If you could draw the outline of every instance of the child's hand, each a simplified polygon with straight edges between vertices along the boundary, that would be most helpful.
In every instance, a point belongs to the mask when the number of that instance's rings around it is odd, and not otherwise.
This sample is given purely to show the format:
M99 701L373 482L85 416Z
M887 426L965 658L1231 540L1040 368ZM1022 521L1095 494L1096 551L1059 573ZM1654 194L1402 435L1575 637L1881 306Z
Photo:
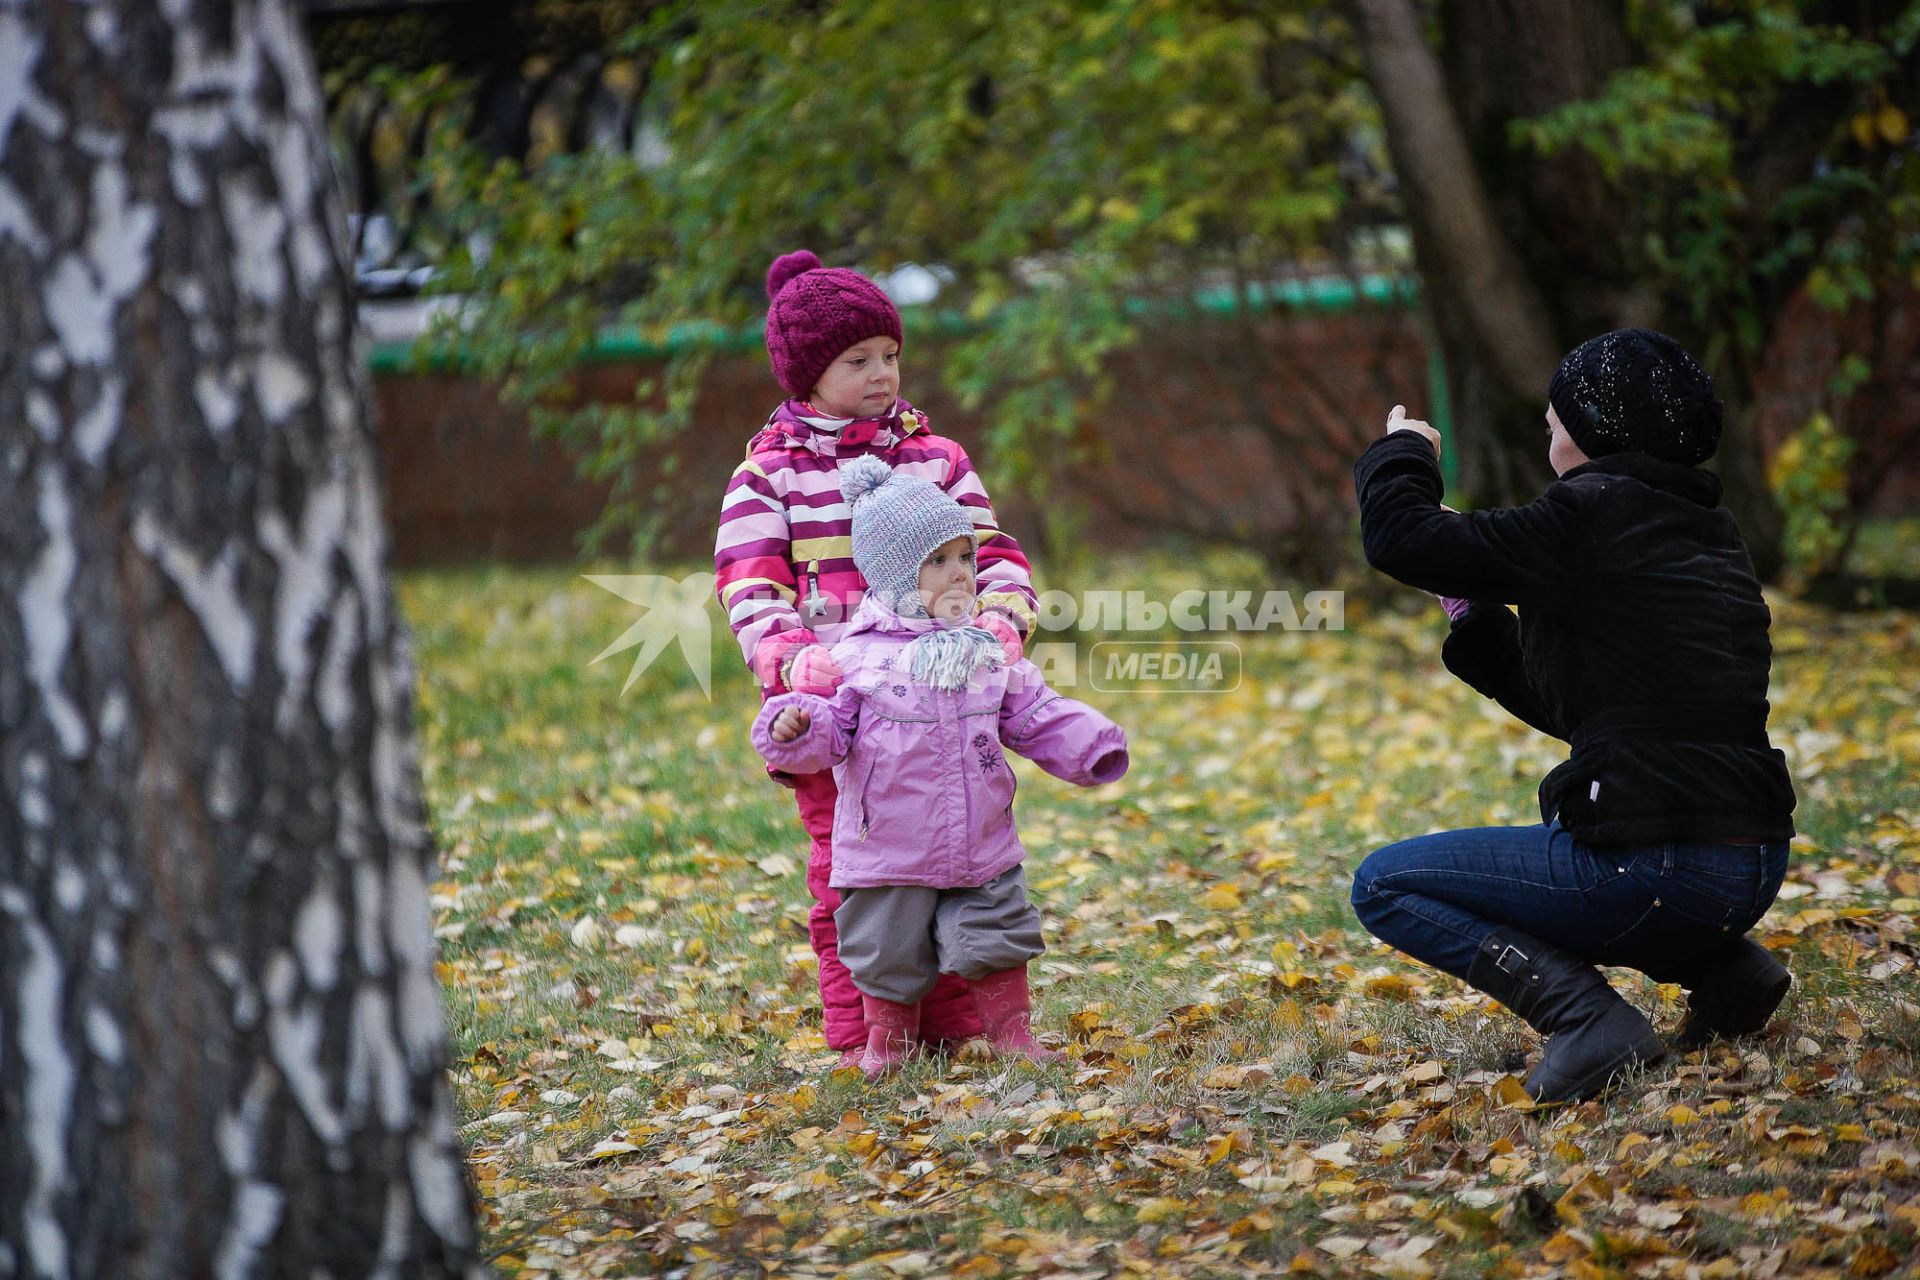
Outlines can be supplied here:
M769 729L769 735L773 741L781 743L791 742L807 732L810 727L811 720L808 712L798 707L787 707L776 716Z
M789 660L784 674L787 687L794 692L808 693L830 697L838 688L844 673L824 646L813 644L799 649Z
M1425 437L1438 455L1441 449L1441 434L1424 421L1406 417L1405 406L1396 404L1390 412L1387 422L1387 433L1391 434L1398 431L1413 431Z
M981 613L976 620L977 624L994 635L1001 643L1003 660L1009 665L1019 661L1024 652L1022 640L1019 632L1003 613L996 610L989 610Z
M783 682L784 671L798 650L813 643L812 633L807 631L788 631L765 636L759 641L749 665L765 689L779 690Z

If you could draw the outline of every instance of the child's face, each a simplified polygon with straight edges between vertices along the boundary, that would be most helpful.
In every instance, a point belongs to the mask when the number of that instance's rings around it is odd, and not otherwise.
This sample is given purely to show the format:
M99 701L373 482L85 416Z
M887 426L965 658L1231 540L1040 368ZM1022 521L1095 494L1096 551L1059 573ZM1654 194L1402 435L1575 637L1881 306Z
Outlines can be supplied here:
M975 552L971 539L959 536L931 552L920 568L918 585L920 598L929 616L954 622L970 617L973 611L975 591Z
M822 375L808 399L815 408L831 416L843 418L867 418L879 416L889 408L898 393L899 381L899 344L889 337L877 336L857 343L840 353Z
M1557 476L1591 460L1571 438L1553 407L1549 405L1545 414L1550 436L1548 454L1549 463Z

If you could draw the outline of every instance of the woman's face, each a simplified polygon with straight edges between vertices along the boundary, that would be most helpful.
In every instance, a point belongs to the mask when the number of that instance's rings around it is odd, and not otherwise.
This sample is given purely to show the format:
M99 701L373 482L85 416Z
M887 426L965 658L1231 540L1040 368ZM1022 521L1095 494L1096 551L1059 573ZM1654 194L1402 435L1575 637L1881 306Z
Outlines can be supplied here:
M1572 439L1550 403L1546 411L1546 420L1549 430L1548 460L1557 477L1568 471L1591 460Z

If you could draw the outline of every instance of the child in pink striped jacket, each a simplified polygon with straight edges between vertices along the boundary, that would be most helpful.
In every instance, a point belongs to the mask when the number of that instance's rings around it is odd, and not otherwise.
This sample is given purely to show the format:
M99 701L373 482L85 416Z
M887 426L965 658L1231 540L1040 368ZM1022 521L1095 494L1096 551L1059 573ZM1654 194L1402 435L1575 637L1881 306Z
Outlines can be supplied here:
M842 676L828 650L845 632L867 585L852 560L850 512L841 495L840 467L853 457L876 456L900 473L929 479L966 509L978 533L978 614L980 625L1000 639L1009 663L1019 658L1035 615L1029 563L1014 538L999 529L984 486L960 444L929 432L924 415L898 396L902 328L898 310L873 281L847 268L822 268L816 255L803 250L778 257L769 268L766 343L774 373L788 394L753 440L726 489L715 550L718 595L764 697L791 691L831 694ZM833 915L840 897L830 884L835 784L830 770L801 775L773 774L794 791L811 847L806 881L815 903L809 919L829 1045L856 1058L868 1040L860 993L840 958ZM982 1033L971 992L963 980L946 974L922 1003L921 1038L955 1043Z

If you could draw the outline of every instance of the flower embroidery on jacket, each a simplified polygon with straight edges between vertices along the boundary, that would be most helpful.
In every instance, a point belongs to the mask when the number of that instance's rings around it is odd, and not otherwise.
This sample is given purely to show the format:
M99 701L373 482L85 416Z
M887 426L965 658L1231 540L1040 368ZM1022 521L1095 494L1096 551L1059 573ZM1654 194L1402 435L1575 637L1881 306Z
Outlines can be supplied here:
M1004 764L1004 758L996 747L992 738L983 731L975 735L972 741L980 768L983 773L990 774Z

